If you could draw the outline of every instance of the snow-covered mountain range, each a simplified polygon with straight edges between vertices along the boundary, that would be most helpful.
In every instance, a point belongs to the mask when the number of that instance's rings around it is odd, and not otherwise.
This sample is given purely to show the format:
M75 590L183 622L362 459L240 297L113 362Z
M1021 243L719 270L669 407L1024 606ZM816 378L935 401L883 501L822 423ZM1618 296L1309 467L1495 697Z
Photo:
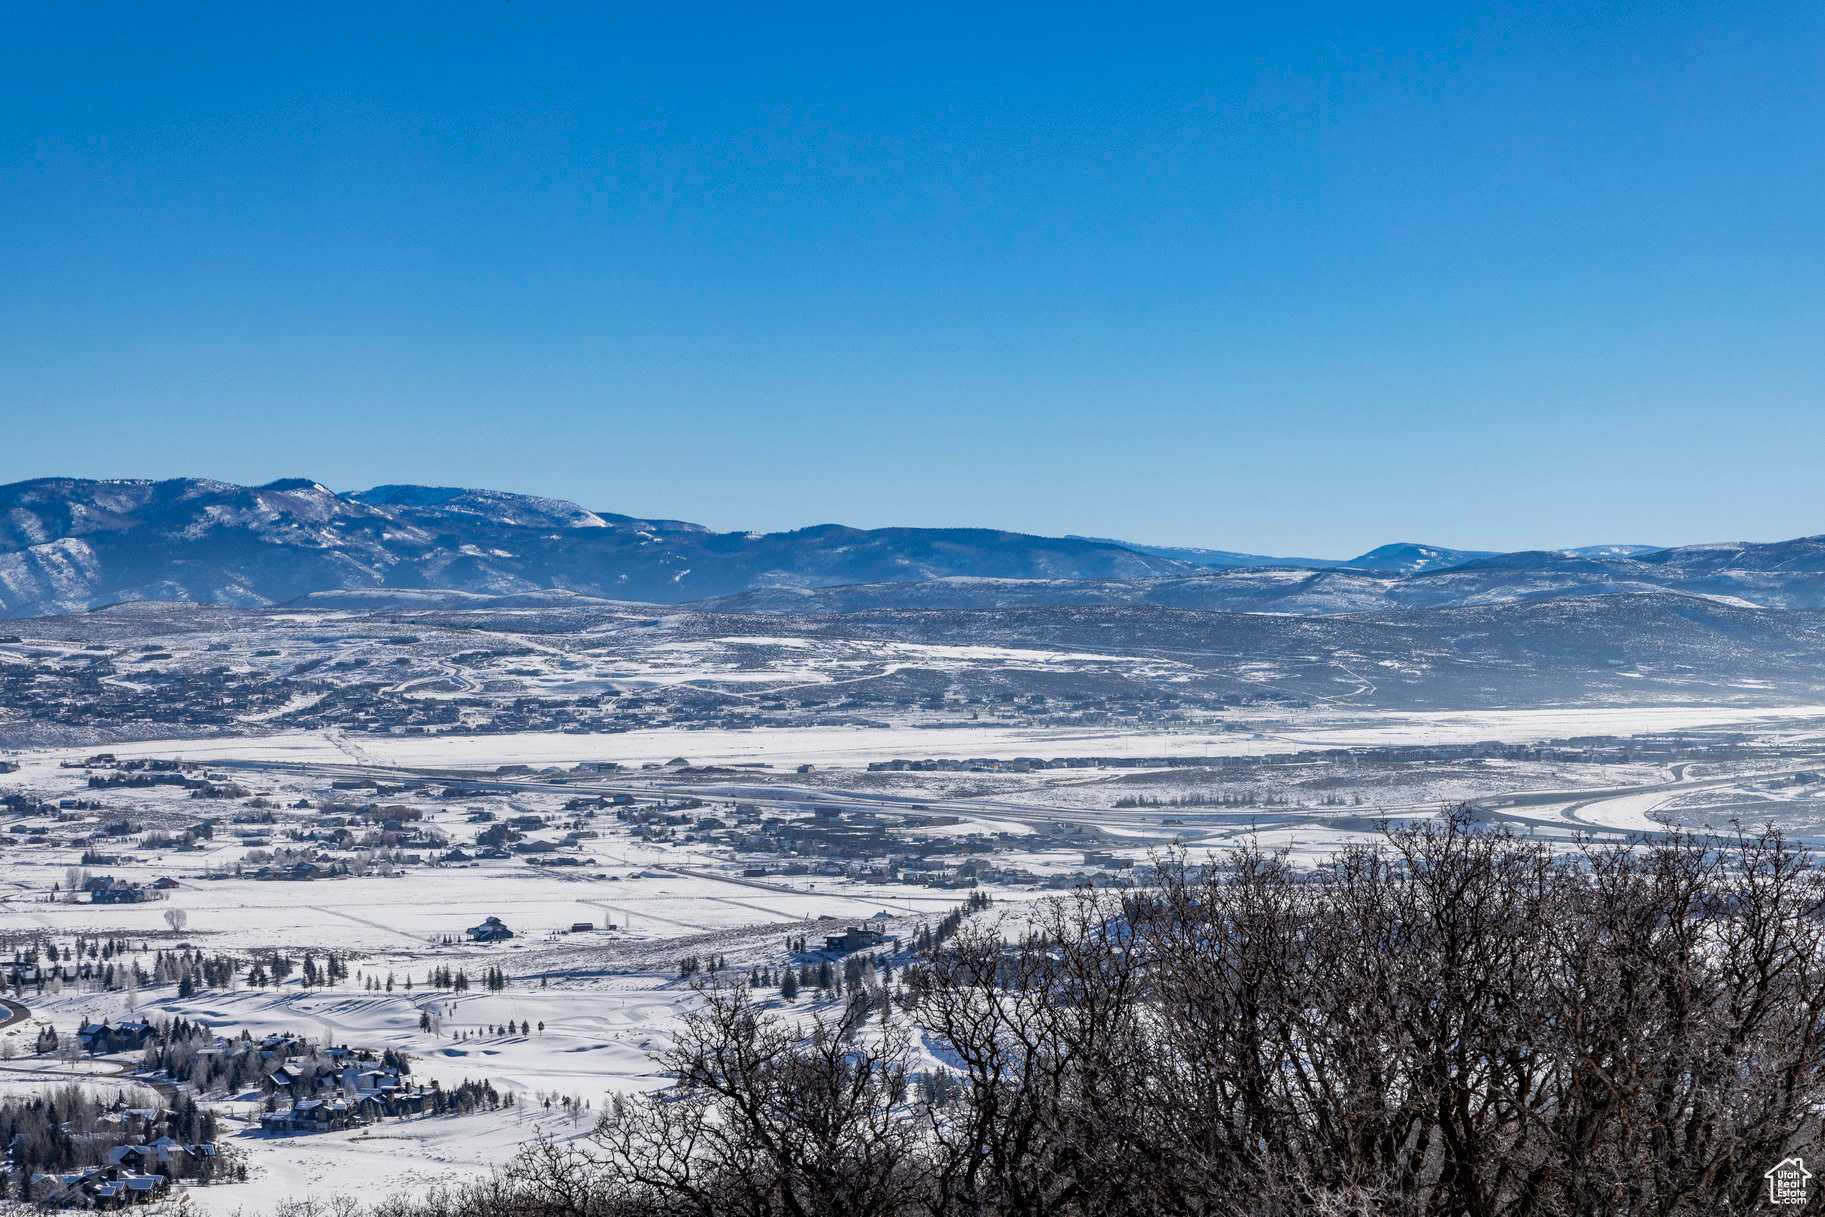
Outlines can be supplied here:
M976 529L856 529L827 525L783 533L716 533L697 524L592 512L569 502L479 490L394 485L343 495L301 478L248 487L201 479L109 481L42 479L0 486L0 614L16 616L76 611L123 600L194 600L246 606L277 603L320 590L366 588L445 588L498 595L556 588L621 599L663 603L692 601L769 586L819 586L971 575L1042 579L1133 578L1185 573L1193 567L1117 545Z
M330 594L443 590L475 596L522 596L550 592L646 603L699 603L725 611L791 613L911 608L977 609L1026 605L1128 605L1305 614L1471 605L1665 589L1766 608L1825 607L1825 538L1660 548L1626 545L1502 554L1399 542L1347 560L1292 559L1078 537L1055 538L984 529L813 527L782 533L719 532L691 523L596 512L565 501L480 490L393 485L342 495L303 478L250 487L202 479L99 481L55 478L0 485L0 616L30 616L79 611L119 601L176 599L255 607Z

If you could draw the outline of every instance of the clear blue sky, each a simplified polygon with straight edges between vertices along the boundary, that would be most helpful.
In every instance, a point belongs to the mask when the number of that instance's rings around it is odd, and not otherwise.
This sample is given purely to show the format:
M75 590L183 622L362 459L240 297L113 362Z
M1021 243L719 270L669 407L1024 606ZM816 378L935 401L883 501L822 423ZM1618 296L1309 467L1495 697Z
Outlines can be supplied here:
M548 493L602 509L769 530L812 523L972 524L1333 557L1399 538L1487 548L1825 533L1825 89L1825 26L1816 3L1208 6L569 5L517 0L480 5L10 4L0 15L0 482L42 475L313 477L340 490L405 480Z

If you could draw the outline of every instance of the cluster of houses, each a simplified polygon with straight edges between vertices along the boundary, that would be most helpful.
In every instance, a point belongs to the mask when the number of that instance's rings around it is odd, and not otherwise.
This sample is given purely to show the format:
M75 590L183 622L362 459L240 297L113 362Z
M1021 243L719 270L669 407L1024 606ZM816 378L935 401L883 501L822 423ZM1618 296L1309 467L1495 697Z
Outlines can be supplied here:
M165 898L165 893L179 886L179 882L168 877L161 878L148 885L109 876L96 876L87 880L83 887L91 902L97 904L118 904L139 903Z
M144 1205L164 1198L170 1192L170 1176L156 1173L145 1173L123 1165L115 1164L62 1173L35 1173L30 1181L33 1198L43 1207L60 1208L116 1209L134 1205Z
M289 863L262 865L254 876L257 881L306 881L346 874L348 869L346 863L303 860Z
M188 1177L206 1173L208 1165L218 1157L218 1147L212 1142L202 1142L185 1145L168 1135L149 1143L118 1146L108 1151L109 1165L129 1171L145 1174L161 1174L167 1177Z
M219 1148L213 1141L186 1144L168 1135L152 1141L122 1144L109 1148L103 1163L67 1172L34 1172L29 1183L29 1198L43 1208L117 1209L156 1202L169 1195L174 1180L182 1178L208 1179L215 1174ZM129 1110L117 1118L150 1120L157 1112Z
M265 1113L261 1118L262 1129L269 1134L278 1135L339 1130L375 1122L379 1119L424 1113L431 1100L430 1090L405 1084L396 1068L386 1067L361 1068L355 1064L309 1076L287 1064L268 1077L275 1098L290 1098L290 1107Z
M218 1054L264 1062L262 1078L275 1108L261 1116L261 1128L270 1135L339 1130L390 1118L421 1114L432 1106L433 1090L408 1084L396 1066L376 1063L372 1053L340 1045L322 1049L296 1036L275 1034L258 1041L217 1037L194 1051L197 1058ZM87 1024L76 1033L85 1050L96 1053L140 1048L157 1037L158 1029L143 1021ZM115 1171L122 1179L145 1173L154 1158L162 1166L186 1166L181 1154L193 1152L213 1156L214 1148L177 1147L167 1138L148 1147L149 1157L125 1145L102 1171ZM139 1191L114 1193L84 1201L71 1192L63 1203L130 1203L143 1192L153 1198L163 1193L151 1184L134 1184ZM108 1181L90 1171L69 1186L98 1187ZM198 1173L193 1170L163 1170L166 1176Z
M75 1034L83 1051L92 1054L104 1054L138 1049L156 1036L157 1030L153 1025L141 1019L111 1025L106 1022L82 1025Z

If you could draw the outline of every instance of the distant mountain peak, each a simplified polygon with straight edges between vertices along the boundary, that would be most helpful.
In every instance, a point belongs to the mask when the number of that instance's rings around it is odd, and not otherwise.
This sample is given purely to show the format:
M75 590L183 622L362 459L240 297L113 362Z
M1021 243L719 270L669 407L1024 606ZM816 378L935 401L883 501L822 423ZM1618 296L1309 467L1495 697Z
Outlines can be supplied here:
M1065 539L1105 545L1116 545L1138 552L1213 569L1231 569L1255 567L1283 567L1313 569L1327 569L1342 564L1332 560L1295 557L1280 557L1202 547L1161 546L1104 538L1067 534Z
M1631 558L1647 553L1658 552L1666 547L1641 544L1605 544L1568 548L1555 551L1567 556L1585 558Z
M406 484L386 484L373 487L365 491L345 493L342 497L372 505L414 506L432 506L441 504L468 493L463 488L425 486Z
M344 495L346 499L371 506L427 510L482 517L501 523L524 527L595 528L609 527L603 518L570 501L491 490L392 484Z
M1397 542L1378 547L1338 565L1349 568L1415 574L1455 567L1475 560L1497 556L1495 551L1466 551L1414 542Z
M1481 558L1495 556L1493 551L1466 551L1412 542L1398 542L1384 545L1351 559L1319 559L1300 557L1279 557L1207 548L1155 546L1097 538L1068 537L1072 539L1119 545L1142 552L1215 569L1286 568L1322 570L1344 568L1408 574L1451 567Z

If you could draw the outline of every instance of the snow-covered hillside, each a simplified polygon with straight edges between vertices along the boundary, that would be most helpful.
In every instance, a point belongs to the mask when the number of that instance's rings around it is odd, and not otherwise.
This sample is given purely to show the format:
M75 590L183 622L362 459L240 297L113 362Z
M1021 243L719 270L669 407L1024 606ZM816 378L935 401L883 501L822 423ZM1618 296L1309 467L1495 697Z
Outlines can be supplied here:
M1657 548L1623 545L1502 554L1402 542L1342 560L1284 559L1209 549L1161 547L1082 537L1052 538L988 529L810 527L782 533L714 532L698 524L593 511L565 501L484 490L394 484L342 495L304 478L247 487L196 478L156 482L43 479L0 487L0 616L67 613L128 600L179 600L259 607L331 592L430 591L492 596L560 592L624 602L694 604L742 612L827 612L879 607L996 608L1020 605L1142 604L1232 612L1325 614L1671 590L1768 608L1825 608L1825 539Z

